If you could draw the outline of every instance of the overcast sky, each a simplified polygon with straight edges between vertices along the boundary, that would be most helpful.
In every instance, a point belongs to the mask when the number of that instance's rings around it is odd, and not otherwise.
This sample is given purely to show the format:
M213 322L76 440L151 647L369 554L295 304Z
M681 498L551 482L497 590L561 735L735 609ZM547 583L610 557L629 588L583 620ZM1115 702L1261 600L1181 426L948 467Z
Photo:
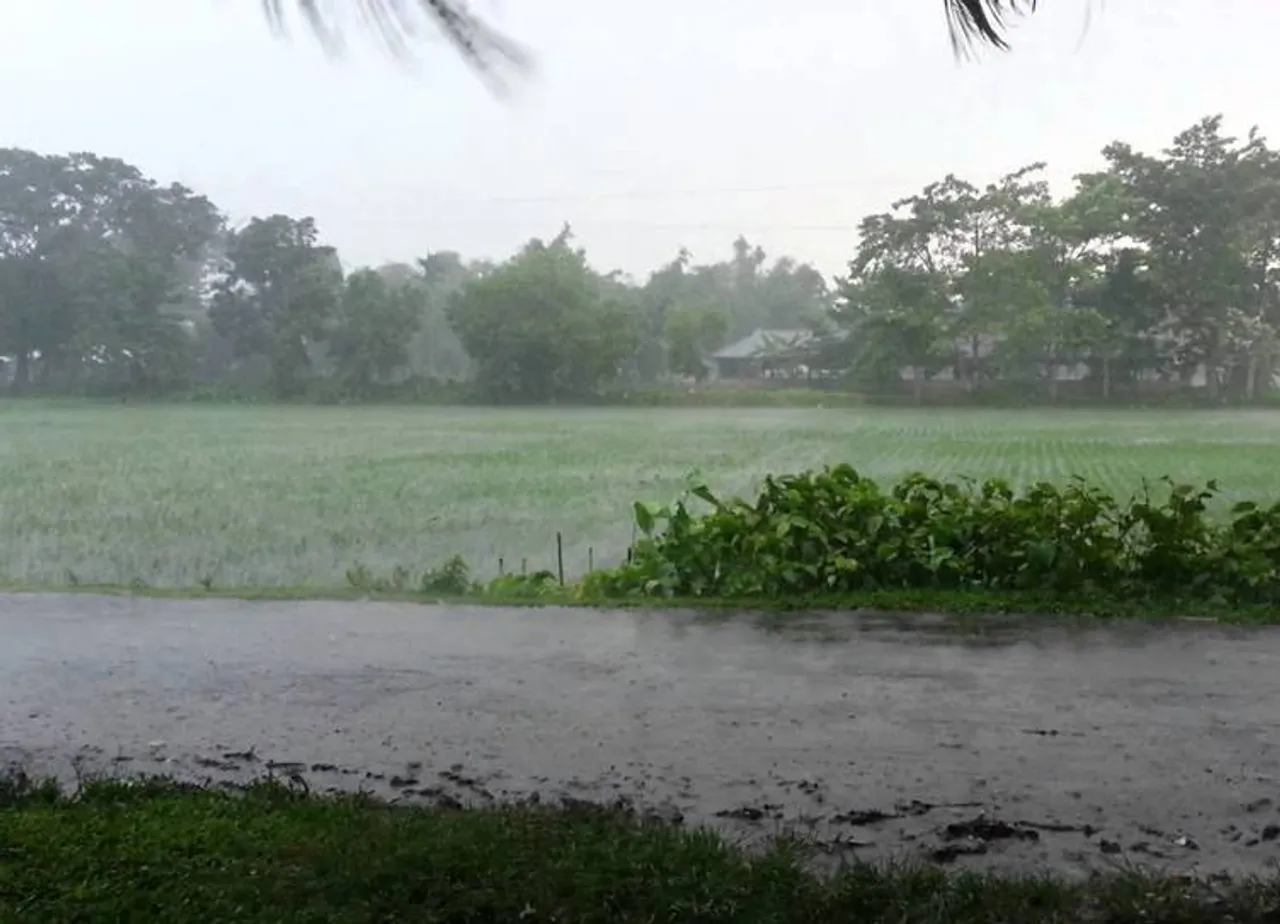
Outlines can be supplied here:
M533 234L550 237L567 219L597 266L642 275L686 245L699 260L720 259L739 231L766 247L839 273L851 255L858 219L952 171L980 182L1034 160L1047 160L1058 182L1098 163L1100 147L1117 138L1154 151L1203 115L1223 111L1234 134L1256 123L1280 144L1280 2L1270 0L1056 0L1016 28L1014 52L960 64L951 56L940 0L528 0L480 1L476 7L537 52L539 72L510 103L497 102L443 44L424 48L415 69L396 64L365 39L334 63L300 30L289 42L272 38L256 0L44 0L8 4L0 37L0 75L8 89L0 114L0 144L53 152L84 150L123 157L162 181L179 180L210 196L236 220L272 212L313 216L349 265L413 258L441 248L502 258Z

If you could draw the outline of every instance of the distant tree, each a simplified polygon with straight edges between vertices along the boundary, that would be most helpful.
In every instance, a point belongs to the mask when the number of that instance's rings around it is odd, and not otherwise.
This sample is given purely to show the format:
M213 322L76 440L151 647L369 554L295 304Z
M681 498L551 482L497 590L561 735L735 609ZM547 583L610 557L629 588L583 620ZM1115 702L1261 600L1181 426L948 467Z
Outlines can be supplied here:
M729 327L728 319L722 313L706 308L698 309L676 306L665 315L665 334L669 352L668 365L671 371L701 381L708 376L708 355L723 343Z
M103 247L81 254L63 283L75 286L71 301L78 321L70 352L74 357L84 385L93 391L161 393L182 386L190 380L194 361L195 340L187 322L170 307L180 300L178 279L147 261L110 247Z
M670 356L667 334L667 317L683 294L692 258L687 249L681 248L676 258L653 272L638 293L637 348L633 360L635 377L639 382L652 383L668 373Z
M476 366L476 382L487 395L503 400L548 401L587 394L616 379L636 347L635 317L625 305L606 297L604 281L589 268L584 252L571 246L571 235L567 227L552 241L531 240L513 259L465 285L449 307L449 319Z
M10 387L14 393L23 393L32 383L32 367L38 357L43 358L46 367L50 358L69 351L76 330L73 304L74 292L68 288L66 276L58 272L52 260L29 254L11 254L0 260L0 352L13 366Z
M282 396L298 393L311 362L308 346L322 341L341 301L343 276L334 249L318 244L318 232L313 218L296 219L279 214L255 219L229 236L226 252L226 272L215 285L209 315L218 333L230 341L240 357L260 356L267 360L274 389Z
M334 361L346 391L354 395L367 394L374 384L387 381L409 365L411 339L421 323L425 298L423 291L410 279L400 283L390 282L378 271L366 269L352 274L346 281L339 304L337 316L328 337L329 352Z
M733 243L732 258L718 263L695 265L687 251L681 251L677 258L654 273L644 287L644 296L652 310L665 311L677 303L687 309L724 317L727 337L743 337L758 328L785 329L807 329L822 319L831 308L832 298L824 276L812 266L784 256L771 263L764 249L740 236ZM664 322L658 321L653 329L661 331Z
M1276 384L1280 360L1280 156L1255 129L1241 140L1225 134L1220 116L1209 116L1179 134L1165 151L1145 154L1119 141L1105 147L1103 168L1079 176L1069 196L1055 200L1037 163L981 186L950 175L864 219L848 275L832 291L816 269L738 238L726 260L698 265L685 250L639 285L623 273L596 273L566 228L550 242L532 241L501 266L438 251L415 264L390 264L343 282L337 254L319 243L314 221L271 215L228 235L215 206L182 186L161 186L122 161L90 154L51 156L0 148L0 362L13 388L164 391L198 373L202 381L248 381L248 369L231 358L252 358L280 394L297 393L308 378L331 374L355 393L404 372L447 378L470 376L491 397L545 402L679 374L701 376L709 351L756 328L821 328L822 368L847 369L882 386L910 379L919 399L926 381L949 370L975 390L995 379L1018 381L1056 398L1063 370L1105 398L1153 379L1200 386L1222 400L1253 401ZM225 271L209 282L211 254Z
M971 297L966 303L963 290L972 268L996 242L989 215L982 215L982 191L951 174L914 195L892 203L889 211L867 216L860 224L860 245L849 265L849 275L838 283L839 298L830 317L844 336L829 347L828 352L841 356L853 374L884 387L898 381L903 370L909 373L917 402L922 398L925 381L949 363L955 366L959 341L983 337L977 326L984 318L972 309L982 301Z
M800 263L790 257L782 256L758 280L755 299L757 304L762 328L803 329L810 327L829 310L832 303L832 296L824 275L808 263Z
M1160 155L1144 154L1119 141L1104 148L1105 169L1079 176L1073 194L1055 202L1042 176L1043 164L1032 164L981 188L951 175L862 222L860 246L831 321L861 335L828 345L846 352L904 359L917 348L928 353L929 336L905 336L903 325L918 333L917 320L940 317L956 342L955 365L975 388L988 376L1046 385L1054 398L1064 371L1081 372L1108 399L1116 382L1131 386L1156 375L1170 382L1202 381L1211 397L1251 401L1274 384L1280 361L1280 157L1254 129L1242 140L1224 134L1219 116L1210 116L1180 133Z
M1136 245L1149 272L1147 278L1164 308L1160 332L1150 332L1183 376L1198 367L1206 371L1208 389L1215 396L1224 389L1253 393L1258 378L1270 378L1274 352L1271 332L1280 321L1277 290L1280 285L1280 160L1255 129L1242 141L1222 134L1221 116L1208 116L1177 136L1161 157L1145 155L1118 141L1104 149L1108 170L1127 205L1119 230Z
M492 270L492 265L485 261L465 260L458 252L445 250L431 253L417 261L416 277L423 290L425 298L421 325L410 346L411 361L416 372L432 378L457 380L467 377L471 371L471 360L448 319L448 306L464 285Z
M949 304L944 281L938 274L918 268L876 264L870 254L862 254L851 266L850 275L839 283L839 300L831 316L844 336L827 347L827 362L844 366L856 377L879 386L896 384L903 369L909 370L915 402L921 402L925 382L951 360L954 353L948 323Z
M89 153L43 155L20 149L0 149L0 354L14 356L16 390L29 384L33 358L39 355L41 373L46 382L59 375L68 383L93 378L124 387L154 387L157 377L170 380L186 360L183 353L187 345L181 321L171 310L189 266L200 259L222 230L222 216L208 200L179 185L161 186L126 162Z
M1057 400L1061 379L1060 370L1087 360L1105 346L1109 334L1104 317L1095 311L1078 309L1064 310L1042 303L1037 305L1029 305L1012 316L1007 325L997 354L1005 365L1009 381L1023 381L1033 385L1045 381L1050 400Z
M456 292L466 283L483 274L483 267L478 268L471 265L456 251L444 250L430 253L417 261L417 272L424 283L433 288L446 292Z

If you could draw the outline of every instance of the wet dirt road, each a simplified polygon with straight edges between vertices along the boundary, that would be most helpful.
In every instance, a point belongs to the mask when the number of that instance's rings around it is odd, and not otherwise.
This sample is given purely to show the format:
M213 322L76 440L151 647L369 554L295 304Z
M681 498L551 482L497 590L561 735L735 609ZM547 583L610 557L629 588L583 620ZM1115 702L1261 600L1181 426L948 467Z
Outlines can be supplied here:
M1206 872L1264 872L1280 860L1280 632L1192 626L1082 633L1042 628L968 641L930 631L856 628L848 617L819 620L820 631L764 632L745 617L709 623L684 614L435 607L370 603L187 601L48 595L0 595L0 765L19 764L37 774L161 772L196 779L243 780L268 771L302 777L313 788L364 788L402 800L477 803L538 793L543 799L632 800L639 808L695 824L713 824L748 842L789 829L820 839L834 855L874 860L928 858L965 867L1079 871L1135 867Z

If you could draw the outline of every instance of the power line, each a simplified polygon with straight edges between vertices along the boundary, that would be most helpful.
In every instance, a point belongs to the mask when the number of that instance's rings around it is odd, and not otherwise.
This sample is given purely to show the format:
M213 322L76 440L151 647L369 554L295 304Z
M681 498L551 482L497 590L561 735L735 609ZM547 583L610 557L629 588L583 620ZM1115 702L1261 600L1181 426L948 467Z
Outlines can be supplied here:
M570 213L562 216L575 230L600 226L610 226L643 230L670 231L702 231L730 233L772 233L776 232L833 233L856 236L861 219L845 223L815 224L798 223L794 224L771 222L667 222L624 216L615 217L582 215L576 216ZM454 226L463 225L492 225L499 220L491 216L469 215L448 218L447 224ZM401 226L409 223L400 221ZM554 219L557 226L560 219Z
M634 190L571 194L492 196L472 196L439 198L431 197L433 202L453 204L552 204L562 202L609 200L636 200L726 195L746 195L777 192L815 191L837 189L847 189L870 184L884 184L887 177L866 176L855 180L828 181L812 183L759 185L735 187L711 187L659 190Z
M854 234L858 233L857 223L839 224L763 224L737 223L728 224L712 223L666 223L627 219L614 220L609 219L583 218L569 221L571 225L589 226L599 224L613 224L650 230L691 231L703 231L737 233L807 232Z

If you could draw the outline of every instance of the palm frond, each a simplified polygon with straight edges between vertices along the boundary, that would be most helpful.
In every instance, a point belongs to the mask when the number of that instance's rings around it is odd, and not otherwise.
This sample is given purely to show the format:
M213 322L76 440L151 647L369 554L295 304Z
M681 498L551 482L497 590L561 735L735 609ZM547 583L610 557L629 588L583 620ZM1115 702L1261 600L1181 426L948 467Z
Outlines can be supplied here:
M267 18L277 30L285 29L288 11L295 8L327 50L340 51L342 46L341 28L336 25L334 3L354 12L378 34L389 50L398 56L407 54L410 40L417 36L417 20L423 18L435 26L494 90L503 91L507 74L526 75L533 67L533 58L523 46L491 26L470 10L467 0L260 0ZM1004 36L1010 16L1036 11L1038 0L943 0L953 48L960 55L982 45L1008 49Z
M976 46L987 45L1003 50L1009 47L1004 37L1009 17L1035 11L1039 0L944 0L950 35L953 47L957 54L965 54Z
M511 75L523 76L533 69L533 57L524 46L491 26L471 10L466 0L336 0L345 11L354 11L381 39L388 50L399 58L408 55L411 41L418 37L420 22L424 19L435 26L483 79L498 93L507 88L506 78ZM285 31L289 10L294 8L327 50L340 53L343 43L333 0L259 0L269 21L277 31Z

